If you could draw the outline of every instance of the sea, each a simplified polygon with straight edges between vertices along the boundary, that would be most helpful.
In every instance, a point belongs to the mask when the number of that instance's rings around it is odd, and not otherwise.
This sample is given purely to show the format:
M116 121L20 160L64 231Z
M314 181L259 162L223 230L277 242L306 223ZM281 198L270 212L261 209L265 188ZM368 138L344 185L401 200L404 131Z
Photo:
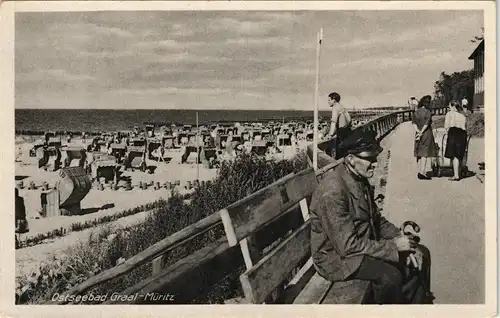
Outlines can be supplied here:
M158 126L177 124L196 125L196 113L198 113L198 121L199 125L226 122L256 122L302 120L313 120L313 111L281 110L169 110L149 109L125 110L107 109L103 110L87 109L15 109L15 132L32 131L64 131L79 132L83 131L90 132L115 131L130 130L136 126L140 127L146 124L151 124ZM330 111L321 111L318 116L328 118Z

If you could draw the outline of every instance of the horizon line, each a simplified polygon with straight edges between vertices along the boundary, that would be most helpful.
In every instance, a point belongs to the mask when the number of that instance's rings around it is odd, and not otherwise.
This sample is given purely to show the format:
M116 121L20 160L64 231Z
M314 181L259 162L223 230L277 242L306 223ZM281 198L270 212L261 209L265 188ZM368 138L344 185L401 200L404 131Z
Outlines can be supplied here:
M307 112L309 111L313 112L313 109L292 109L288 108L270 109L261 109L263 108L255 109L247 109L243 108L231 109L224 109L208 108L204 109L196 108L34 108L26 107L18 108L14 107L14 110L122 110L126 111L139 110L175 110L198 111L303 111ZM360 110L372 108L393 108L406 107L403 105L399 106L376 106L359 108L357 107L346 107L347 110ZM320 108L319 111L329 111L330 107L324 109Z

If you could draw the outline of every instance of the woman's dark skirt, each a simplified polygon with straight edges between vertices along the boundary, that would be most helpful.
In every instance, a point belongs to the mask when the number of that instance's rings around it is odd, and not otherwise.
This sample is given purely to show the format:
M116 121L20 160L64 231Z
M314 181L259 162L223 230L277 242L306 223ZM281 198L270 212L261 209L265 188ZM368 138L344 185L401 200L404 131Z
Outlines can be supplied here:
M438 152L435 141L431 126L430 128L429 126L426 131L423 132L419 140L415 140L414 147L414 156L418 160L422 157L433 158L438 156Z
M444 157L451 159L456 158L460 160L464 159L467 142L467 135L466 131L460 128L455 127L451 127L448 131L447 136L447 140L445 152Z

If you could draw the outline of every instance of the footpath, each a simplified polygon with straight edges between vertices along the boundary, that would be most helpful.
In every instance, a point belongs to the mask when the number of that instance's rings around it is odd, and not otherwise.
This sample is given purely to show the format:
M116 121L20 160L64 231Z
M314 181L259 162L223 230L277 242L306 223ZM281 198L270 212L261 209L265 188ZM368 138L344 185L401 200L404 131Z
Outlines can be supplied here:
M410 122L398 125L391 139L391 151L384 208L382 212L391 222L399 226L406 220L414 221L421 226L421 243L429 248L432 256L431 275L431 289L436 297L435 304L477 304L485 302L485 188L478 178L471 176L458 182L448 181L448 175L427 181L417 179L417 164L413 154L413 140L414 132ZM478 162L484 161L484 138L472 138L469 145L468 169L479 174Z

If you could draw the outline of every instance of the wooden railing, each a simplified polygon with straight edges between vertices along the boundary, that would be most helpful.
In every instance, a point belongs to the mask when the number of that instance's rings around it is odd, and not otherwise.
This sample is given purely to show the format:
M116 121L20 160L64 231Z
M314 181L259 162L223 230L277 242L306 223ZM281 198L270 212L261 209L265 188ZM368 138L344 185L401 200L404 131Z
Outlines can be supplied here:
M382 116L376 118L361 126L356 128L356 130L371 131L376 132L378 141L383 138L398 125L403 122L412 120L413 115L413 111L409 110L401 111L395 112ZM337 140L334 138L322 142L318 144L318 167L322 167L336 161L330 156L335 148ZM432 115L445 115L447 111L448 107L437 108L431 109ZM313 145L309 145L307 149L308 158L312 161L313 151Z
M123 276L144 265L150 263L152 268L152 276L119 293L123 295L162 290L168 287L168 293L182 292L184 297L176 299L176 303L187 303L199 293L201 286L209 281L213 284L239 268L244 268L245 264L238 247L229 245L227 240L224 236L181 259L165 268L165 259L171 251L181 248L186 248L197 238L217 228L223 229L220 213L214 213L203 219L165 238L113 268L108 269L65 292L64 295L80 295L102 284ZM411 120L413 111L400 111L377 118L356 129L371 130L377 132L377 137L381 139L400 123ZM225 210L238 206L245 202L251 206L254 199L276 191L281 191L293 179L310 172L312 168L308 168L300 173L288 175L264 188L229 206ZM314 173L319 176L338 163L326 154L334 145L335 140L330 140L319 144L318 159L319 170ZM203 265L209 268L219 268L217 275L210 277L204 277L199 268ZM63 304L68 303L67 299L56 301L49 301L45 304ZM438 115L446 113L446 109L435 109L432 113ZM119 303L136 303L136 299L120 300ZM272 235L283 235L283 229L274 231ZM272 237L270 241L282 239L280 237ZM189 281L184 280L186 275L190 277ZM108 299L108 304L117 302ZM278 207L283 203L276 203ZM307 152L312 152L310 147Z

